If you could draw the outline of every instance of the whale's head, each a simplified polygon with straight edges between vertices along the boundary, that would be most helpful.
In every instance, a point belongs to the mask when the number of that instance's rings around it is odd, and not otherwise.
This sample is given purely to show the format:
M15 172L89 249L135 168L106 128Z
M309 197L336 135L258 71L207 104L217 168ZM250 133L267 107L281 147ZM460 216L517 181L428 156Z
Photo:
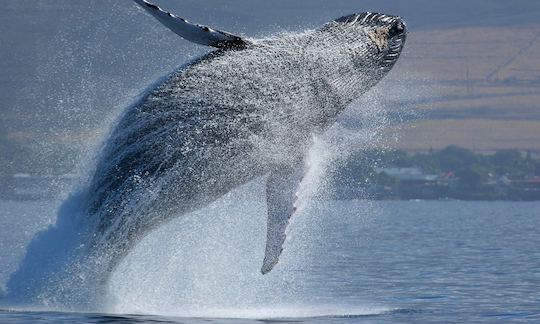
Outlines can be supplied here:
M407 35L407 28L405 23L401 17L388 15L377 13L365 12L350 15L339 18L325 26L326 33L331 34L340 42L339 46L341 51L348 52L356 68L366 70L379 70L382 72L388 72L396 62L402 51Z
M327 63L326 68L345 78L348 76L362 81L364 88L369 88L383 77L394 65L402 52L407 36L407 26L401 17L376 13L364 12L341 17L324 25L314 36L316 45L324 53L320 55ZM342 80L342 82L352 84L351 80ZM338 72L334 67L339 68Z
M405 23L400 17L368 12L345 16L332 21L315 30L310 30L297 36L285 37L277 40L275 48L284 52L277 58L289 58L294 64L292 68L300 68L297 74L301 82L307 81L312 83L315 104L311 105L309 111L299 110L307 120L315 119L314 123L325 127L332 124L339 113L380 81L391 69L397 61L401 54L407 37L407 28Z

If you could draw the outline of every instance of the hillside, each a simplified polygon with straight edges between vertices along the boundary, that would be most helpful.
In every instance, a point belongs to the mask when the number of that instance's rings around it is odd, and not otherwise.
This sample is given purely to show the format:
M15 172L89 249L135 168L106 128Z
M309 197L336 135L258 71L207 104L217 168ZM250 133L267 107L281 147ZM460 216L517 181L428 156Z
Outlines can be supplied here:
M540 65L540 25L506 27L472 27L415 32L410 35L407 49L399 65L392 75L393 82L407 82L410 89L416 89L417 96L413 98L415 110L422 111L426 120L414 123L414 127L404 130L400 147L419 151L430 147L441 148L451 144L482 150L489 150L505 148L533 149L540 152ZM408 80L401 81L404 77Z

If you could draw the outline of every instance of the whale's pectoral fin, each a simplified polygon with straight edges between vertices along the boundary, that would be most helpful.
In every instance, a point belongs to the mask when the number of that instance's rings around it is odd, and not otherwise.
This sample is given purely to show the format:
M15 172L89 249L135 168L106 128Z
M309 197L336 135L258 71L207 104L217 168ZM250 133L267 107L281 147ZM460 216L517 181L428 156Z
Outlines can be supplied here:
M190 41L199 44L224 49L242 49L249 43L241 37L222 31L217 30L197 24L192 23L182 18L176 16L145 0L133 0L173 32Z
M266 187L268 212L267 229L267 237L265 255L261 272L265 274L271 271L278 262L286 237L285 232L291 217L296 210L295 203L297 199L297 191L301 182L304 172L303 164L296 167L285 167L277 169L271 172L268 178Z

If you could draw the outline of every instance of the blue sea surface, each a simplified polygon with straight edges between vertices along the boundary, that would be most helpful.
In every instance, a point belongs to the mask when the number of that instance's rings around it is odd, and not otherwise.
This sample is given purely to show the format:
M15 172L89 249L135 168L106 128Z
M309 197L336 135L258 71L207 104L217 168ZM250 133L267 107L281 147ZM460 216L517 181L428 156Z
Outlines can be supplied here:
M276 296L276 304L254 304L237 299L232 307L217 312L215 303L189 316L181 316L184 305L176 305L177 314L168 311L166 315L140 314L92 314L69 311L49 311L41 305L23 310L0 304L0 323L250 323L254 322L335 323L498 322L540 322L540 202L388 201L372 202L362 201L322 201L315 204L300 216L303 230L292 234L293 243L301 240L302 234L311 233L309 240L304 242L305 267L292 262L295 249L303 245L293 244L285 247L284 257L272 278L284 276L295 286L294 303L279 304L280 297ZM6 282L10 273L15 270L33 233L52 222L58 202L14 202L0 201L0 287ZM142 287L139 299L150 298L141 303L159 303L159 292L168 290L152 290L147 288L165 284L157 282L144 287L143 278L140 283L132 282L133 287ZM125 268L136 268L136 258L131 258ZM256 270L262 260L250 260ZM128 304L135 303L137 299L130 295ZM205 267L212 267L212 257L207 255L209 262ZM238 274L240 278L256 274ZM208 279L195 277L194 281Z

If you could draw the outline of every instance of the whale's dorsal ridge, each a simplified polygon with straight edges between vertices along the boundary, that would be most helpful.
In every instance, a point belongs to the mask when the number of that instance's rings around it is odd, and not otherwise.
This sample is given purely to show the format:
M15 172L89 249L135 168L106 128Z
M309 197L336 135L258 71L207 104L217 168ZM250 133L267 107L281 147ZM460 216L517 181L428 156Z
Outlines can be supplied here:
M133 0L139 5L164 25L172 31L185 39L198 44L215 47L221 49L243 49L249 42L239 36L198 24L192 23L188 21L162 9L158 6L145 0Z

